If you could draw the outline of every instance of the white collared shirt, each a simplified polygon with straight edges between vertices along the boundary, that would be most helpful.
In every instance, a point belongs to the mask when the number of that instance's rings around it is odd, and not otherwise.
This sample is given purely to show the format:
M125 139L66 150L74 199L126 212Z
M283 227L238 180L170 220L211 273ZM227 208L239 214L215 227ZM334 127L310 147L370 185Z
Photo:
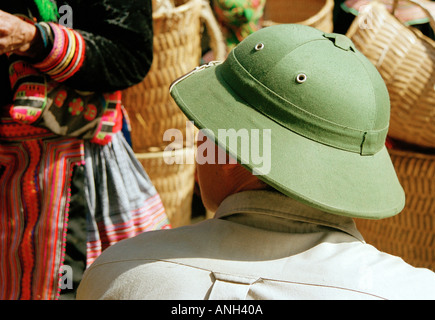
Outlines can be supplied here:
M86 272L78 290L78 299L252 299L435 299L435 273L429 270L412 267L399 258L381 252L372 246L365 243L351 218L326 213L309 207L276 192L268 191L248 191L233 195L224 200L213 219L209 219L194 225L174 229L148 232L121 242L107 249Z

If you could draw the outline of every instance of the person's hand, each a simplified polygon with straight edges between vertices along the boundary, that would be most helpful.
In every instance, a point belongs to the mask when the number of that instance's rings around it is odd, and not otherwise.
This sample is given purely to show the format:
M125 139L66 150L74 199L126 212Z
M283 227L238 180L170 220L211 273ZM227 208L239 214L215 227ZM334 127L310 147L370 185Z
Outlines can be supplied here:
M0 10L0 55L7 53L13 53L26 56L33 57L37 54L38 48L41 40L36 27L32 24L25 21L20 18L6 12Z

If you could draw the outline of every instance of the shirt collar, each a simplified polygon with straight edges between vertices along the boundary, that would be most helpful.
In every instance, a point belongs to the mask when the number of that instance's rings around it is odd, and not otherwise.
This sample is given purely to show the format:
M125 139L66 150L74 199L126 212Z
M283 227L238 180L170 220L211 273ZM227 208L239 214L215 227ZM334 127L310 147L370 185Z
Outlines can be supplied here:
M269 223L279 222L282 230L286 224L293 231L296 227L298 232L309 232L310 229L307 225L331 228L342 231L351 235L360 241L364 242L364 239L357 229L353 218L328 213L308 206L301 203L276 191L262 191L246 191L234 194L226 198L221 204L215 214L215 218L232 220L236 216L244 215L249 217L260 216L267 218ZM239 222L244 220L237 219Z

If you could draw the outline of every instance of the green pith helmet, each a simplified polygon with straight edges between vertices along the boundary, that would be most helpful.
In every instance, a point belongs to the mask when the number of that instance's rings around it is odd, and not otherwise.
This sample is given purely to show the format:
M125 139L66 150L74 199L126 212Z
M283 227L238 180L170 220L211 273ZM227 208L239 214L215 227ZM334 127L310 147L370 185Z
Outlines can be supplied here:
M183 112L201 129L205 128L214 133L217 143L247 168L258 175L258 165L242 152L240 144L234 148L218 136L219 129L227 129L270 132L271 146L264 146L265 139L257 139L259 150L270 150L271 169L257 176L281 192L306 204L331 213L354 217L379 219L395 215L403 209L405 200L404 192L398 180L385 145L389 122L390 108L388 92L379 72L354 46L350 39L341 34L328 34L307 26L292 24L283 24L262 29L249 36L236 47L222 64L213 63L198 69L178 80L171 87L171 94Z

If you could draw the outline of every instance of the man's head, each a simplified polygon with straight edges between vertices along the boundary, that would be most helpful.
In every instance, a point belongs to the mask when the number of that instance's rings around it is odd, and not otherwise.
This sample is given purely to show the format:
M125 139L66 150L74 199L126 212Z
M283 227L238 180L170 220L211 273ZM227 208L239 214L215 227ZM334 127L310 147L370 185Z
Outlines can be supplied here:
M388 92L381 77L373 65L357 50L349 39L342 35L324 33L316 29L300 25L278 25L259 30L242 41L228 56L225 62L200 68L180 79L171 86L171 94L184 113L201 129L206 129L213 134L217 144L260 179L279 191L306 204L331 213L355 217L382 218L394 215L401 211L404 205L404 192L399 183L387 151L384 145L388 129L390 110ZM270 167L258 164L258 156L261 152L271 163ZM238 133L232 135L241 143L232 143L229 132Z
M223 150L215 144L214 140L208 138L200 131L198 134L198 144L199 150L205 150L197 154L198 160L196 169L199 187L200 187L202 200L206 208L215 212L223 200L230 195L243 191L254 190L260 190L269 189L269 186L232 158ZM209 152L213 153L214 161L206 161L210 159L201 160L205 157L210 157ZM223 156L219 160L219 155Z

